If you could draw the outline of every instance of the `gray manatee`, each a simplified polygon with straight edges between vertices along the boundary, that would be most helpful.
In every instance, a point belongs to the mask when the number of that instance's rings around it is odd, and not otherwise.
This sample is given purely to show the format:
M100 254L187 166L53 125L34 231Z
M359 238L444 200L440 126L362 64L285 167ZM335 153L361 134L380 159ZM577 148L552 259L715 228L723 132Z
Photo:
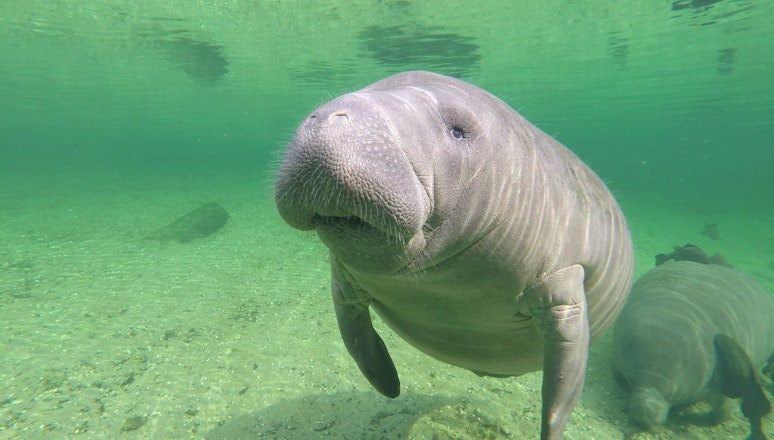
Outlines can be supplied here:
M393 398L399 395L399 377L385 345L372 326L369 309L373 308L396 333L422 351L442 361L483 375L512 376L543 369L541 438L559 439L581 392L585 376L589 344L612 324L624 303L631 283L633 266L632 242L626 222L612 194L598 177L569 150L531 124L495 96L464 81L428 72L414 71L395 75L322 105L303 121L288 147L276 179L275 198L280 215L292 228L314 231L329 249L334 305L343 342L365 376L380 393Z
M670 261L654 268L638 279L613 330L613 371L620 383L631 392L629 414L631 419L649 429L665 423L671 410L679 411L700 401L708 401L714 408L703 423L717 424L727 419L735 409L737 398L743 398L742 411L752 424L752 438L764 438L760 428L760 418L769 412L771 406L762 391L757 373L774 351L774 296L749 276L730 267L686 261Z

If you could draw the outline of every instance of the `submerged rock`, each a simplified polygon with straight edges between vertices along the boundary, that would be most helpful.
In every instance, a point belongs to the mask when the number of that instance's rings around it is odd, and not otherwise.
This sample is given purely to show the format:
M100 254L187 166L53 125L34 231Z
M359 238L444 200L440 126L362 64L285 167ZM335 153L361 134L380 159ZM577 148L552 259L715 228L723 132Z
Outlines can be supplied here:
M206 237L217 231L225 225L230 217L228 213L221 205L216 202L210 202L202 205L198 208L184 215L173 222L149 235L147 239L158 240L163 242L174 241L180 243L186 243L194 239Z

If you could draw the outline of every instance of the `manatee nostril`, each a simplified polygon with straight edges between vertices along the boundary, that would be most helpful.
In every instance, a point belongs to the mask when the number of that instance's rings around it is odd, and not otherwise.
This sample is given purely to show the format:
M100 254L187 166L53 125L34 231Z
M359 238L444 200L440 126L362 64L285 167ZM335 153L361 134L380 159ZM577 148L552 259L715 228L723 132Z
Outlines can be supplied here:
M346 111L339 111L331 114L329 118L330 123L335 124L342 124L348 122L349 118Z

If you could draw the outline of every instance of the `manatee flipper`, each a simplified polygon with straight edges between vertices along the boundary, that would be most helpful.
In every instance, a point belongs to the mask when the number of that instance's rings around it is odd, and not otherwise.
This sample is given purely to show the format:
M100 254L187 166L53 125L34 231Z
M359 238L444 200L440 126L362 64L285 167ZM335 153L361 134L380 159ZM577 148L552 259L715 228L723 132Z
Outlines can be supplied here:
M762 373L769 377L773 382L774 380L774 353L772 353L768 359L767 362L762 371Z
M545 277L528 291L529 299L529 311L543 340L544 350L542 396L542 415L541 440L559 440L569 416L580 396L584 384L590 339L588 312L584 284L585 270L579 265L572 265L557 271Z
M763 391L762 387L757 378L755 369L749 357L742 347L735 340L724 334L717 334L714 338L714 343L716 350L716 374L720 383L722 395L733 399L742 398L741 410L745 417L749 419L751 428L750 440L762 440L766 439L761 426L761 419L771 411L771 405Z
M398 376L395 366L383 341L373 327L367 302L357 299L357 293L351 283L338 280L333 269L334 275L332 279L332 289L334 306L341 336L346 348L357 364L362 373L376 390L387 397L394 398L400 394L400 385Z

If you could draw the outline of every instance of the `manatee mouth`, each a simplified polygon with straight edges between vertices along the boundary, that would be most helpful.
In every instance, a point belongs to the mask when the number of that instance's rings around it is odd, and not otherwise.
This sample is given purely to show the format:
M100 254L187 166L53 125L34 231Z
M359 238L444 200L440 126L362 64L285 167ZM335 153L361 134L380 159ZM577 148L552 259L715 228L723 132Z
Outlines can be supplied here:
M380 217L373 222L356 215L323 215L315 213L312 217L312 227L320 239L341 262L359 270L368 272L396 274L411 271L411 265L422 253L425 246L425 237L421 229L418 233L397 223Z
M368 221L361 217L356 215L329 215L313 214L312 222L316 230L338 231L347 233L370 234L382 235L392 237L398 239L398 241L410 231L404 231L399 228L397 224L388 224L378 225Z
M353 215L343 216L330 216L315 214L314 213L312 222L316 226L325 226L347 228L360 228L369 227L374 229L378 229L361 218Z

